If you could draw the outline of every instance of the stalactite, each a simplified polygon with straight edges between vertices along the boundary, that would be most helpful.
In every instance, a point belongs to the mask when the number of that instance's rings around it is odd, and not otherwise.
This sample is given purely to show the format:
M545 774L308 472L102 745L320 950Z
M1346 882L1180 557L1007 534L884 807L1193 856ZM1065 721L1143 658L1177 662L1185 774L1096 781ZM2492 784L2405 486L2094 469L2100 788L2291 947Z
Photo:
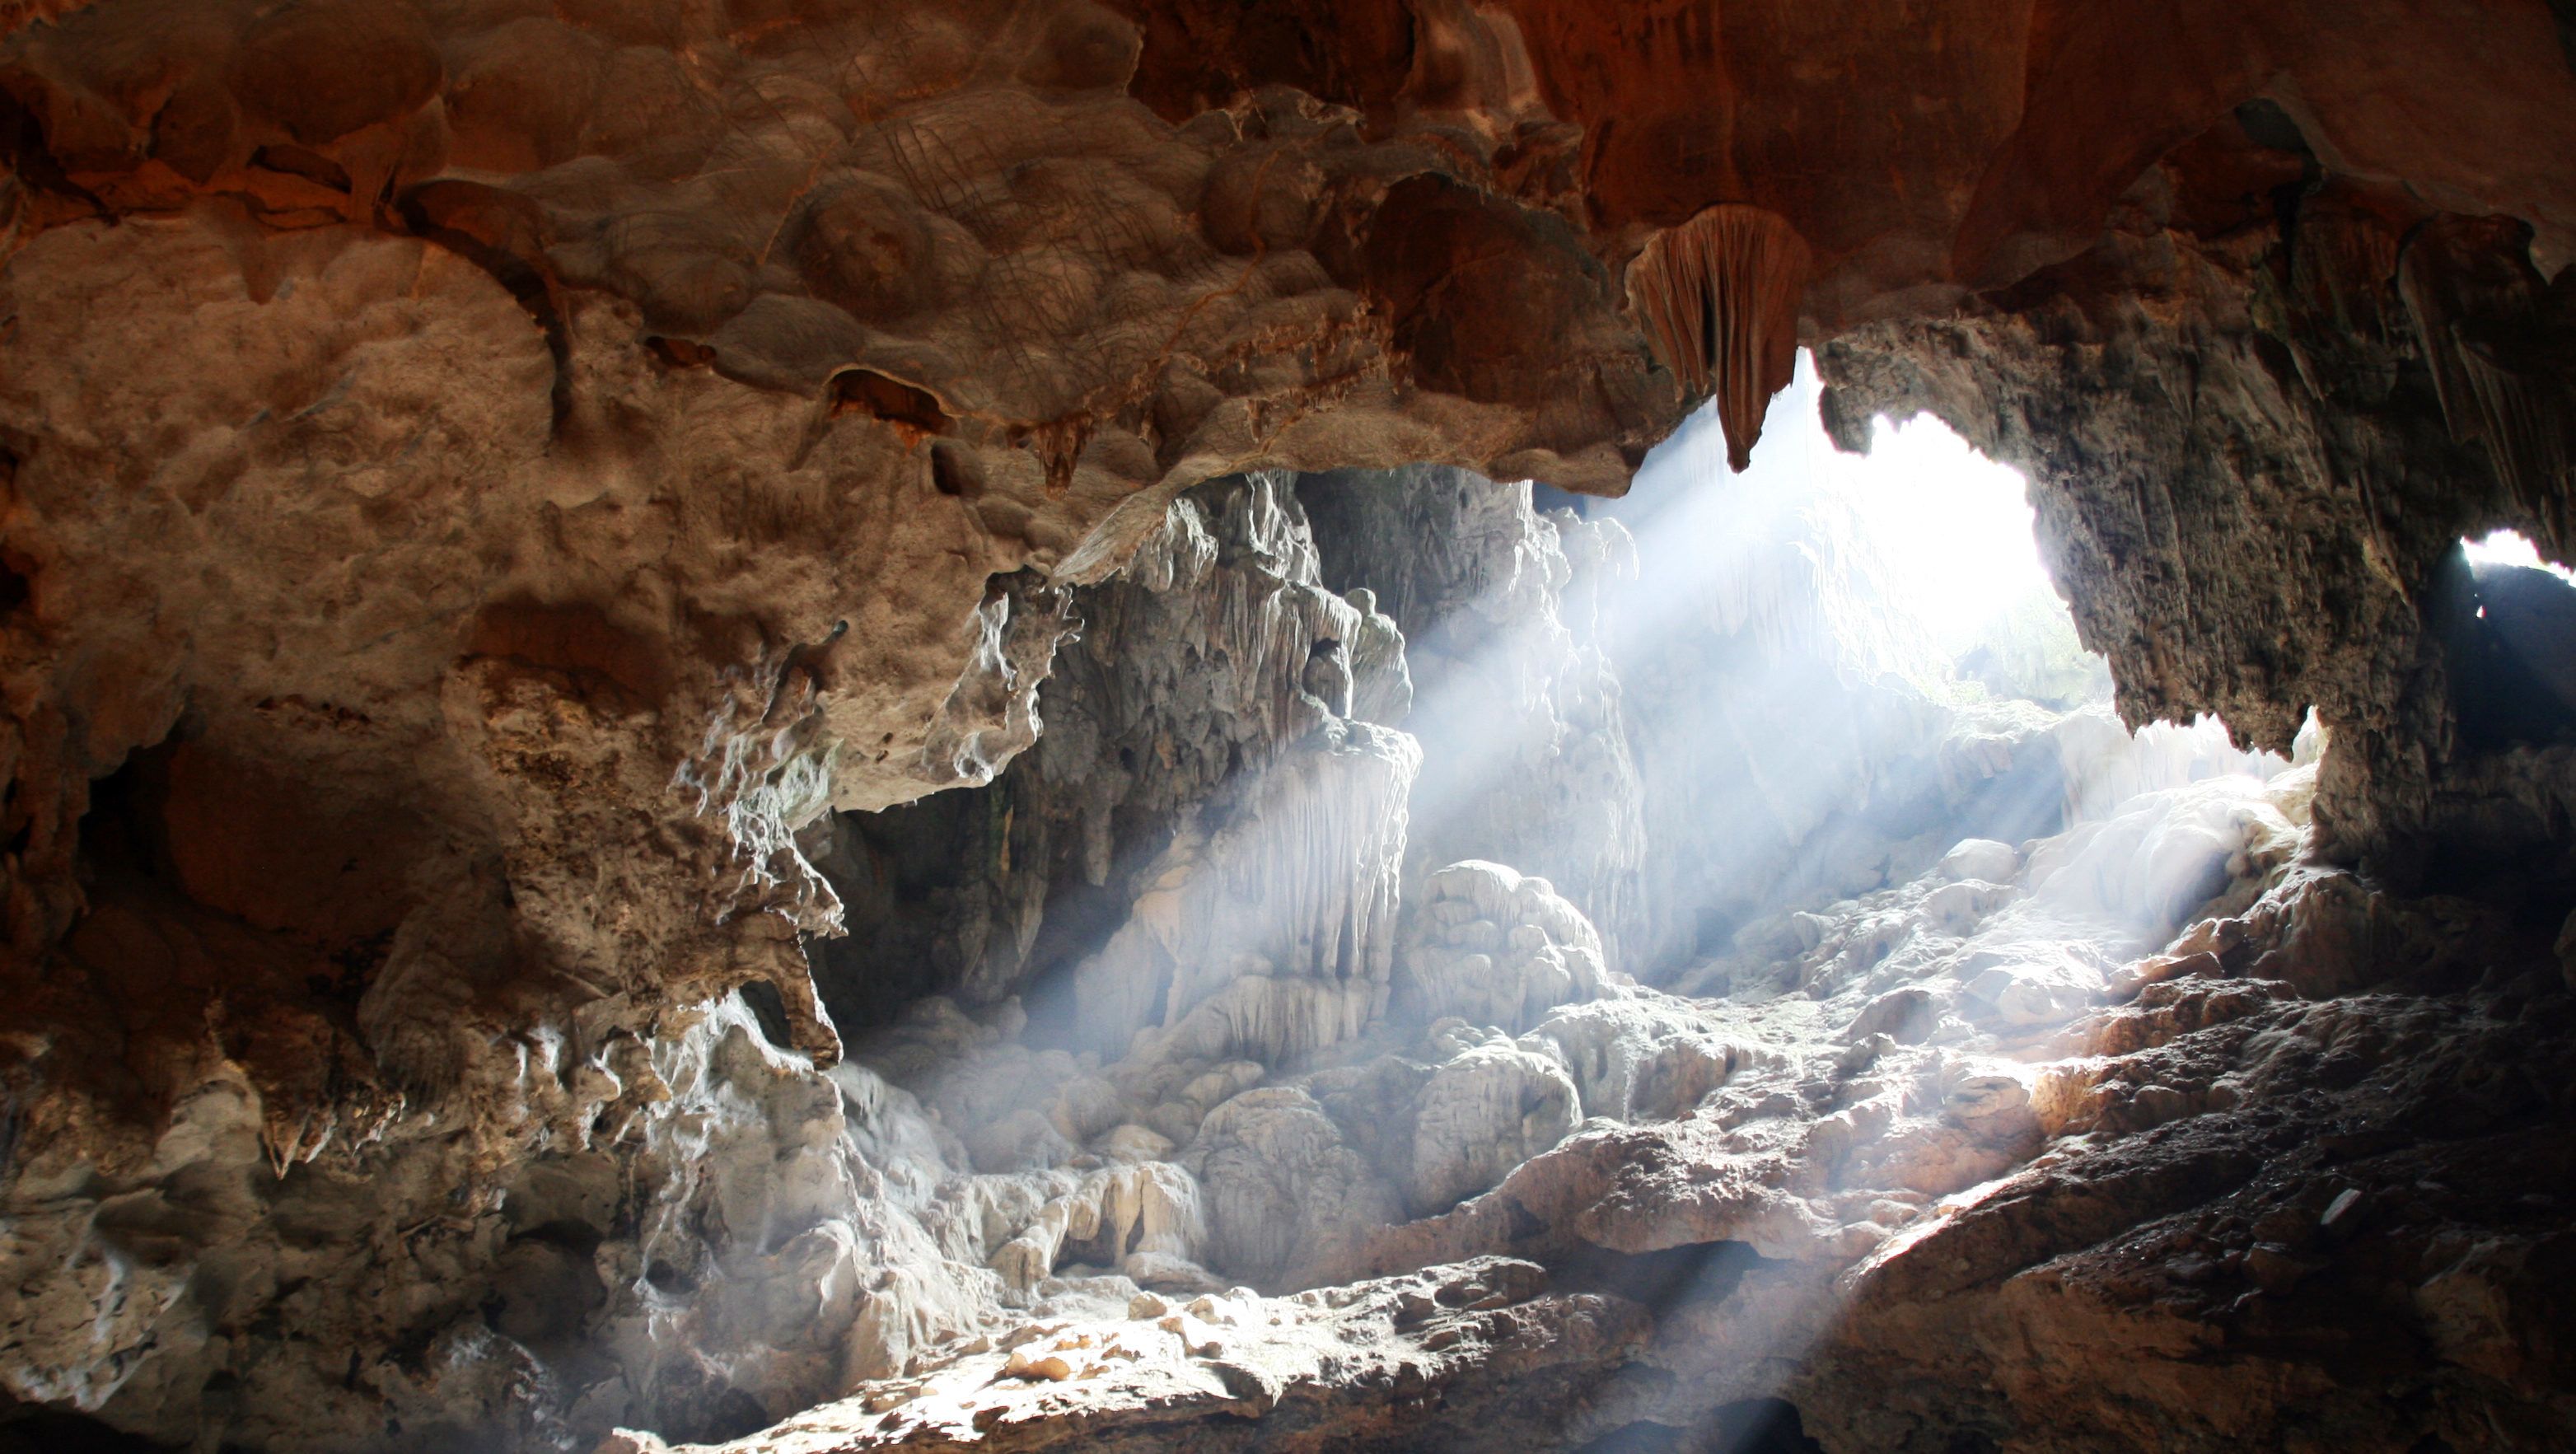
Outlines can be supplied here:
M1408 735L1363 723L1332 722L1219 805L1220 827L1186 826L1159 861L1129 923L1076 971L1077 994L1089 1039L1106 1053L1126 1049L1135 1031L1158 1020L1195 1054L1254 1053L1273 1061L1349 1039L1382 1009L1392 968L1394 922L1407 819L1404 804L1420 764L1420 749Z
M2376 341L2403 322L2390 316L2387 291L2398 269L2400 223L2393 223L2344 190L2331 190L2302 204L2297 231L2291 239L2292 288L2300 304L2318 317L2332 320L2340 334Z
M1741 204L1720 204L1655 237L1628 269L1630 312L1642 318L1661 358L1692 396L1714 393L1734 470L1747 468L1770 397L1792 381L1799 305L1810 259L1806 243L1784 218L1765 210Z
M2399 290L2417 328L2449 430L2456 440L2483 442L2510 503L2538 515L2553 532L2559 528L2561 499L2570 485L2571 433L2576 433L2576 415L2563 380L2568 343L2544 314L2545 285L2529 260L2530 227L2512 218L2445 215L2431 219L2409 240L2398 270Z

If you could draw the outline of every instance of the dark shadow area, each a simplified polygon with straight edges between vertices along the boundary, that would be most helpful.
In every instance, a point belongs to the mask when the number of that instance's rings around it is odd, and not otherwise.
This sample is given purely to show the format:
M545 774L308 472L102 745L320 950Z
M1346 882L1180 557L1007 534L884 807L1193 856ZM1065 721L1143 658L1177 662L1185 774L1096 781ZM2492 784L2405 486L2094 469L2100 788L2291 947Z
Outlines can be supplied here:
M908 1004L959 984L983 947L959 934L958 925L980 925L992 917L991 868L1007 861L1008 781L987 787L941 793L876 814L840 814L833 848L817 860L845 903L846 936L806 942L818 993L844 1037L892 1024Z
M1823 1446L1805 1434L1799 1410L1785 1400L1765 1398L1739 1401L1719 1408L1704 1446L1712 1454L1822 1454Z
M1105 945L1128 917L1136 875L1169 844L1174 825L1159 815L1121 808L1113 812L1109 866L1103 882L1091 883L1073 858L1079 846L1044 822L1044 793L1033 758L1016 763L991 786L936 794L883 812L839 814L834 847L816 861L845 903L847 935L805 943L818 992L842 1035L853 1038L897 1023L909 1006L930 995L955 995L976 1006L1013 992L1025 997L1033 1046L1051 1046L1050 1032L1070 1035L1071 969ZM1032 918L1035 925L1022 945L1017 931ZM1030 891L1043 895L1028 916Z
M2429 608L2445 648L2452 706L2462 746L2477 752L2576 740L2576 587L2546 569L2468 560L2463 552L2446 561Z
M1689 1447L1682 1430L1650 1421L1641 1421L1626 1425L1580 1446L1577 1454L1678 1454Z
M80 860L85 886L95 889L101 879L129 875L155 879L169 877L167 830L163 823L162 800L166 796L172 745L167 741L131 753L115 772L91 782L88 809L79 823Z
M1798 1410L1784 1399L1748 1399L1721 1406L1704 1427L1692 1431L1641 1419L1579 1446L1578 1454L1821 1454L1823 1446L1805 1435Z
M1561 1289L1617 1296L1639 1304L1660 1318L1684 1301L1722 1301L1733 1293L1745 1275L1766 1261L1748 1244L1737 1241L1714 1241L1637 1253L1624 1253L1585 1244L1559 1261L1554 1268L1555 1281Z
M775 985L765 981L753 981L739 987L737 993L756 1021L764 1039L777 1048L793 1050L794 1046L783 998Z
M868 369L851 369L834 376L833 413L863 413L898 424L922 436L948 433L955 421L933 393L914 385Z
M167 1445L115 1430L96 1418L26 1405L0 1395L0 1454L168 1454L182 1446Z
M2418 888L2425 892L2455 894L2509 909L2536 931L2552 929L2576 895L2576 865L2553 847L2558 831L2549 813L2532 803L2473 786L2498 771L2510 779L2523 770L2501 760L2503 754L2576 745L2576 587L2550 570L2473 557L2466 549L2453 552L2436 573L2421 608L2444 680L2454 736L2453 754L2468 786L2438 798L2430 836L2439 849L2425 854Z

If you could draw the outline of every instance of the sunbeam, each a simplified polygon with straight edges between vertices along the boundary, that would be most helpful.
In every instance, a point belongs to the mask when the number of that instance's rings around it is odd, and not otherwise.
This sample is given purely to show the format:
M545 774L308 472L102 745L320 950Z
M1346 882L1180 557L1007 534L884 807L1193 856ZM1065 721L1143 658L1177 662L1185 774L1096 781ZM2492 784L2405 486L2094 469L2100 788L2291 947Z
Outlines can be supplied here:
M1928 419L1877 425L1869 455L1833 450L1804 356L1741 474L1707 414L1651 454L1626 499L1579 501L1449 470L1229 478L1183 495L1119 578L1088 589L1040 701L1041 742L961 811L843 820L815 853L854 910L851 950L821 944L823 993L856 1036L840 1081L888 1145L956 1147L917 1167L920 1218L1002 1307L1053 1310L991 1349L929 1323L883 1346L877 1379L907 1428L944 1427L980 1378L1080 1380L1108 1347L1148 1368L1222 1344L1302 1367L1310 1336L1376 1347L1518 1279L1474 1259L1525 1258L1658 1322L1676 1382L1654 1395L1567 1407L1539 1443L1801 1448L1793 1391L1868 1284L2032 1157L2110 1007L2195 963L2188 945L2284 882L2303 836L2318 741L2289 760L2239 748L2215 719L2127 728L2043 568L2023 482ZM887 948L954 958L932 993L889 996L865 976ZM1393 1309L1391 1334L1341 1322L1343 1307Z
M2510 566L2544 570L2576 585L2576 571L2563 564L2545 559L2531 540L2514 530L2498 529L2474 540L2463 539L2461 543L2464 555L2473 565Z

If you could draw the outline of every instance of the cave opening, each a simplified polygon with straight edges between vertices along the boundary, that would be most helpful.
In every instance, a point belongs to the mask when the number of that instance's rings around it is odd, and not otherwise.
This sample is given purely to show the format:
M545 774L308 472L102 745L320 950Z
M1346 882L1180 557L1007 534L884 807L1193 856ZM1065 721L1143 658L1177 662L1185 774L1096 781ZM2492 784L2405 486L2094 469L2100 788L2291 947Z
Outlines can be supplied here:
M2447 564L2436 599L2446 641L2451 700L2461 736L2475 750L2494 753L2517 745L2539 747L2576 738L2576 572L2543 558L2528 537L2501 529L2474 540L2462 539L2457 557Z
M1708 411L1650 456L1626 498L1578 498L1445 468L1225 477L1184 492L1123 572L1080 591L1033 710L1045 728L993 781L876 814L834 814L804 840L847 908L849 936L807 945L868 1114L953 1148L919 1174L1017 1209L985 1215L1006 1305L1073 1313L1124 1287L1144 1317L1239 1323L1262 1298L1338 1296L1364 1274L1430 1267L1406 1239L1447 1238L1548 1264L1558 1285L1678 1321L1729 1308L1753 1367L1794 1371L1831 1332L1836 1300L1820 1288L1778 1300L1814 1266L1801 1238L1639 1234L1652 1253L1610 1253L1531 1209L1516 1178L1605 1136L1840 1123L1872 1103L1870 1171L1838 1154L1798 1173L1867 1215L1837 1235L1854 1244L1939 1225L1947 1198L2019 1164L2037 1136L2035 1057L2171 970L2142 969L2187 926L2241 913L2281 882L2297 855L2322 735L2288 758L2239 748L2215 718L2129 730L2044 565L2027 483L1931 418L1877 423L1868 455L1838 452L1822 430L1816 366L1803 355L1743 473ZM1780 1374L1700 1388L1684 1423L1641 1420L1584 1437L1805 1448ZM1464 1281L1393 1296L1398 1325L1473 1308L1492 1274L1438 1272Z

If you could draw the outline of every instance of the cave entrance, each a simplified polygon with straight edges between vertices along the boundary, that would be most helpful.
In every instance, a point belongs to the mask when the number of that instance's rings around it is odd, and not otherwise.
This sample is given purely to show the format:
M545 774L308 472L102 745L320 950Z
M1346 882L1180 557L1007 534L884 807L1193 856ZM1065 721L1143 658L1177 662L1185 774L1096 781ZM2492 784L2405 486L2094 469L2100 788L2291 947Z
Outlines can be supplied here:
M2511 529L2498 529L2474 539L2463 537L2460 543L2462 554L2473 567L2510 567L2539 570L2553 575L2572 588L2576 588L2576 570L2545 558L2530 539Z
M2433 599L2449 673L2451 704L2463 744L2479 752L2576 740L2576 572L2544 558L2530 539L2507 529L2463 541Z
M1691 553L1726 577L1747 618L1776 620L1803 606L1819 615L1824 648L1853 673L1894 673L1947 698L1977 693L2067 710L2109 702L2111 685L2104 659L2085 650L2043 560L2028 483L2020 471L1987 457L1935 415L1876 419L1866 453L1837 449L1821 421L1822 384L1810 354L1801 351L1792 385L1776 399L1748 470L1730 475L1713 415L1703 411L1648 459L1632 497L1614 507L1643 541L1674 534L1670 554ZM1651 546L1642 572L1651 578L1662 565Z
M1733 472L1714 412L1702 411L1647 458L1628 497L1581 501L1542 490L1538 503L1592 524L1614 523L1635 550L1634 575L1586 603L1587 618L1623 684L1622 705L1643 776L1661 781L1644 805L1648 840L1696 840L1689 818L1732 825L1684 870L1647 869L1672 881L1648 884L1654 933L1628 968L1642 971L1724 952L1745 925L1781 911L1827 904L1901 882L1965 838L2015 844L2059 832L2086 796L2060 740L2131 740L2112 715L2108 664L2085 649L2044 563L2027 481L1930 416L1876 422L1869 453L1843 453L1825 430L1815 361L1802 352L1791 385L1775 398L1747 469Z
M1181 493L1123 574L1081 587L1038 702L1046 731L993 781L873 815L838 814L803 841L847 908L849 937L817 947L816 985L851 1045L842 1086L922 1187L972 1175L996 1200L972 1252L1017 1297L1075 1297L1074 1284L1122 1276L1156 1297L1318 1289L1358 1281L1370 1235L1483 1197L1492 1236L1554 1257L1560 1288L1608 1291L1654 1314L1731 1299L1760 1260L1735 1241L1614 1259L1555 1252L1509 1178L1595 1120L1644 1127L1695 1117L1711 1098L1782 1121L1825 1114L1836 1084L1734 1054L1739 1024L1832 1025L1811 1060L1849 1081L1889 1058L1938 1077L1962 1045L2033 1046L2097 1004L2110 970L2170 945L2186 915L2268 872L2296 834L2266 795L2282 763L2235 754L2218 726L2129 732L2045 567L2028 485L1931 419L1882 423L1866 456L1833 448L1807 360L1744 473L1731 470L1713 413L1689 422L1621 500L1579 500L1446 467L1222 477ZM1605 1448L1804 1448L1793 1408L1764 1401L1626 1425ZM2003 1105L2026 1088L2000 1072L1971 1093Z
M2077 670L2086 680L2047 688L2014 678L2015 653L2053 651L2070 670L2083 653L2066 606L2058 597L2039 551L2027 482L2020 472L1983 456L1939 419L1922 414L1902 423L1880 417L1867 455L1834 452L1815 458L1819 491L1849 503L1856 545L1874 559L1875 582L1892 612L1917 622L1962 678L1987 681L2002 696L2048 689L2068 702L2097 695L2095 673Z

